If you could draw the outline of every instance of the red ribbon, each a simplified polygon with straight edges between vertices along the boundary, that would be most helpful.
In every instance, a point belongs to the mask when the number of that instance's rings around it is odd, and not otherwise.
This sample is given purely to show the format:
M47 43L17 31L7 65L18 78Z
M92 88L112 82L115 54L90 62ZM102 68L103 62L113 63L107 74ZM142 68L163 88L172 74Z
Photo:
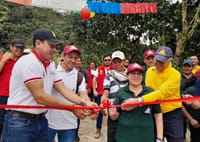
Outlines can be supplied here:
M37 106L21 105L0 105L0 108L9 108L32 109L59 109L64 110L81 109L98 109L102 110L108 108L112 108L117 107L115 108L121 107L122 105L111 105L110 102L104 101L102 102L102 106L80 106L76 105L72 106ZM128 107L137 106L149 105L158 104L170 103L179 102L189 102L193 101L200 100L200 96L196 97L184 98L169 100L165 100L150 102L144 102L132 104L125 104L122 106L124 106Z

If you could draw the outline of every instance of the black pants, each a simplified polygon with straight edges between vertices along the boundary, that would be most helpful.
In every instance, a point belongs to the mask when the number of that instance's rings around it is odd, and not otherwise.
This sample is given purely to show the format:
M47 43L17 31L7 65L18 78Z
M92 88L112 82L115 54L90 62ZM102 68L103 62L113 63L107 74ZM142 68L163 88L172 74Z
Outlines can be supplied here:
M107 142L116 142L115 138L117 126L117 120L113 120L109 117L108 116L108 120L107 124L108 122L107 133Z
M5 109L4 109L0 109L0 138L2 133L3 127L4 118L6 111ZM7 102L8 97L6 96L1 96L0 99L0 104L4 105L8 103Z
M94 102L94 96L92 88L90 92L88 92L88 95L91 101Z
M80 125L80 119L77 119L77 127L76 132L76 136L78 136L78 133Z
M193 126L189 125L190 129L190 134L191 142L199 142L200 140L200 135L199 137L200 133L200 128L194 128Z

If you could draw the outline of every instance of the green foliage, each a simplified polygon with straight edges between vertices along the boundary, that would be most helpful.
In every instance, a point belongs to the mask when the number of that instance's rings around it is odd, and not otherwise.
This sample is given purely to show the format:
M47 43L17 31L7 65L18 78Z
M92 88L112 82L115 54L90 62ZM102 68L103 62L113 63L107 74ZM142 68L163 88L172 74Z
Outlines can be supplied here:
M24 39L27 47L32 48L32 34L36 29L43 28L47 28L53 30L59 38L63 41L63 45L58 47L58 52L54 58L60 57L60 53L65 45L72 44L80 48L85 66L84 64L85 69L92 59L99 66L102 62L102 56L105 54L111 53L116 50L120 50L124 52L127 58L132 62L136 62L143 63L143 52L147 49L155 49L161 45L169 45L175 52L176 46L176 34L182 30L181 23L181 4L177 3L173 4L166 0L145 0L145 2L156 2L159 11L155 14L116 15L102 14L96 14L95 17L87 21L82 21L77 13L60 14L55 12L51 9L43 8L39 8L28 6L17 5L17 4L6 2L0 2L0 51L6 49L11 39L18 37ZM197 50L200 47L199 40L200 27L198 27L191 40L187 43L187 47L185 50L183 58L185 58L190 54L200 54ZM144 2L143 0L111 0L114 2ZM193 16L196 8L192 8L188 15L189 20ZM149 40L149 44L141 44L140 38L143 37L145 40Z
M191 39L186 45L186 49L183 55L184 58L188 58L186 57L193 55L198 55L196 56L200 57L200 41L199 37L200 33L200 24L197 28L197 29Z
M181 71L181 68L178 63L174 62L173 61L172 66L179 71Z

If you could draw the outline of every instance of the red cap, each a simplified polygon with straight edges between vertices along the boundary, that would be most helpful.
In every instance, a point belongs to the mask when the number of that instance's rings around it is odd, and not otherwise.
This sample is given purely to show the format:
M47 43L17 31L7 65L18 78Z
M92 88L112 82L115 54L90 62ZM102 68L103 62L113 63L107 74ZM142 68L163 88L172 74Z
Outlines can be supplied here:
M81 54L80 50L76 47L73 45L69 45L65 46L62 53L64 54L68 54L74 51L78 53L79 54Z
M136 70L138 70L142 72L143 73L144 72L143 68L140 64L136 63L132 63L134 64L130 64L127 69L127 74Z
M143 57L146 58L150 57L150 56L154 57L155 55L155 51L153 50L146 50L144 53Z

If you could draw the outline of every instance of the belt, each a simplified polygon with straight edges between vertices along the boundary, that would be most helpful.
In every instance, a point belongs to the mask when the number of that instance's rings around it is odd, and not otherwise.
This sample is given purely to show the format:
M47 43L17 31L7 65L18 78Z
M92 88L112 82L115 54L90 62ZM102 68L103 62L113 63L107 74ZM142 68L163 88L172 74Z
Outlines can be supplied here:
M44 117L45 117L46 112L38 114L34 114L23 112L11 110L8 110L6 111L14 117L17 117L25 119L40 119Z
M163 113L163 116L166 116L170 114L178 112L178 111L182 111L182 109L181 108L177 108L169 112Z

